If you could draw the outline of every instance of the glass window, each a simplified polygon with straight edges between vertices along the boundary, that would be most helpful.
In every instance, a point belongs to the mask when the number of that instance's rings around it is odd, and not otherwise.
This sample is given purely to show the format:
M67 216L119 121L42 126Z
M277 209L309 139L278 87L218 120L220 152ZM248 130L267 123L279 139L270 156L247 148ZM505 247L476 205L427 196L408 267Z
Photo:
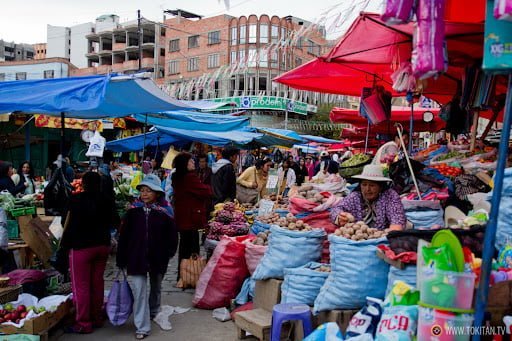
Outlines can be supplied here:
M180 50L180 40L178 39L172 39L174 40L170 40L169 47L169 51L171 52L175 52Z
M231 55L230 60L231 64L235 64L237 61L237 52L235 51L231 51Z
M287 52L283 51L281 56L281 60L280 67L282 69L286 69L286 53Z
M255 48L250 48L249 51L248 56L247 63L249 67L256 67L256 63L257 51Z
M284 40L286 39L286 35L287 31L285 27L281 27L281 40L285 41Z
M257 41L257 25L255 24L250 24L249 27L249 43L256 43Z
M278 52L275 50L274 49L271 53L270 58L270 64L272 68L278 68Z
M174 60L169 62L169 74L173 75L174 74L178 74L180 72L179 69L179 62L178 60Z
M209 68L215 68L219 67L220 63L219 62L219 54L210 54L212 55L208 55L207 66Z
M16 75L16 80L26 80L26 77L27 73L25 72L17 72Z
M243 26L240 26L240 44L245 44L246 42L246 25L241 25Z
M297 48L302 49L303 47L303 38L301 37L299 37L297 41Z
M187 71L195 71L199 70L199 57L194 57L188 59Z
M259 78L258 86L258 90L267 92L267 79L266 75L260 75ZM264 94L268 95L267 93Z
M260 43L264 43L265 44L269 42L268 29L268 25L266 24L260 24Z
M44 78L46 79L50 78L54 78L54 70L45 70L44 73Z
M279 40L279 27L276 25L272 25L271 28L271 42L273 43L277 43Z
M199 46L199 35L196 35L188 37L188 48L194 48Z
M313 54L314 56L317 51L317 47L315 43L311 40L309 40L307 41L308 47L308 53L312 54L312 56Z
M259 53L259 66L262 67L268 67L268 51L260 50Z
M239 59L237 60L241 61L241 65L245 65L246 63L245 59L246 57L245 50L239 50L238 53Z
M213 31L208 33L208 43L209 45L214 44L219 44L220 42L220 31Z
M231 37L230 44L232 45L236 45L237 43L237 27L232 27L231 30Z

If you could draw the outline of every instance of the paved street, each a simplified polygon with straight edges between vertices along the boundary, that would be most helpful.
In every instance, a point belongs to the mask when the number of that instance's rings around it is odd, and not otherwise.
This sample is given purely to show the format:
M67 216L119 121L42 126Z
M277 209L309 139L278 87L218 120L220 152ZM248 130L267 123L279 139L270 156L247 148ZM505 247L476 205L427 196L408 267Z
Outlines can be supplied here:
M151 340L185 340L189 341L212 340L236 340L236 334L233 321L223 322L219 322L212 317L212 311L192 308L192 310L183 314L176 315L172 315L170 319L173 329L169 331L164 331L156 324L152 322L152 334L146 339ZM63 334L59 329L49 336L51 340L67 341L76 340L84 341L91 340L127 340L134 339L135 329L132 318L126 325L119 327L115 327L108 323L102 329L97 329L94 333L86 335L68 334ZM177 256L171 260L162 287L162 305L178 306L183 307L192 307L193 290L187 290L183 291L174 287L177 275ZM111 258L108 265L105 273L106 289L109 288L116 274L114 258Z

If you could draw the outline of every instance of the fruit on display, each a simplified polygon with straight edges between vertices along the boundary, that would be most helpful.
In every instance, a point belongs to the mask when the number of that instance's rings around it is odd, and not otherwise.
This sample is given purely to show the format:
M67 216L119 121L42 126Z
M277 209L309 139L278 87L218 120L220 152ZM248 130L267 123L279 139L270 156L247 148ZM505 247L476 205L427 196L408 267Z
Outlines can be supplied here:
M439 171L439 173L445 176L455 177L461 175L463 171L462 170L461 168L450 166L444 163L441 164L431 165L430 168L433 168Z
M71 183L72 188L73 186L72 194L77 194L83 192L82 179L74 179Z
M360 153L361 154L356 154L352 156L352 157L345 161L340 165L343 167L349 167L358 165L362 163L368 162L370 159L370 157L368 155Z
M20 305L16 307L13 306L12 303L6 303L0 311L0 323L9 322L19 323L22 319L26 318L30 311L32 311L37 314L44 312L47 310L43 307L39 307L31 306L27 307L24 305Z
M457 151L451 151L447 153L439 156L439 157L436 158L436 161L442 161L455 158L457 159L461 159L465 157L466 157L466 153L464 153Z

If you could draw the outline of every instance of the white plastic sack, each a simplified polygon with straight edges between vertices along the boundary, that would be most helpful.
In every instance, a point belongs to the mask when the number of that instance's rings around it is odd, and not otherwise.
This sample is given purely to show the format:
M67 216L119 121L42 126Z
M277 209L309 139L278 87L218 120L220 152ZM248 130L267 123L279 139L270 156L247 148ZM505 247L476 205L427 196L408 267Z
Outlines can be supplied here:
M317 261L321 258L322 244L325 238L326 233L320 229L315 229L311 231L293 231L285 229L273 224L270 229L269 243L268 248L263 258L253 274L254 280L262 280L272 278L283 278L285 268L293 268L302 266L313 261Z
M314 270L326 265L326 264L311 262L302 267L289 269L291 268L284 269L284 280L281 287L282 294L281 297L281 303L300 303L312 306L329 274L328 272L322 272Z
M418 320L418 306L414 305L415 306L395 306L385 307L380 321L378 326L375 341L407 341L414 340L416 335Z
M388 283L385 296L387 296L393 287L396 280L397 281L402 281L412 286L412 287L416 287L417 281L417 269L416 265L408 265L403 269L399 269L392 266L390 268L388 276Z
M95 131L95 133L91 139L90 142L88 150L86 153L87 158L88 157L103 157L103 153L105 148L106 143L106 139L100 135L99 131Z
M225 307L221 307L223 308L218 308L213 310L212 315L215 319L221 322L225 322L231 320L231 316L229 310Z
M374 239L363 241L354 241L332 234L328 237L330 244L330 249L331 271L314 304L314 310L315 314L321 311L340 309L355 309L360 308L365 305L367 295L368 296L381 299L384 298L386 288L389 269L389 265L376 256L377 245L383 244L387 244L387 238Z
M0 209L0 248L6 250L8 249L8 243L9 241L7 227L7 217L5 212L1 207Z
M344 340L343 336L339 327L336 322L327 322L329 323L322 324L302 341L340 341Z

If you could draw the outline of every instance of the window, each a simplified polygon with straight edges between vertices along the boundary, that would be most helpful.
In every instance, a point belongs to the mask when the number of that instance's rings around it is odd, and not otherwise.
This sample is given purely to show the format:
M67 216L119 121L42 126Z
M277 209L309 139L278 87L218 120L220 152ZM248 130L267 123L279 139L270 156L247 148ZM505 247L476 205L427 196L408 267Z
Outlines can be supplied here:
M241 27L240 25L240 35L239 33L240 39L240 44L245 44L246 42L246 25L242 25Z
M188 59L187 71L195 71L199 70L199 57L194 57Z
M230 43L233 47L233 45L237 45L237 27L232 27L231 30L231 36Z
M244 66L245 66L246 62L245 58L246 58L245 50L239 50L238 55L239 56L238 60L241 61L241 65Z
M298 66L302 64L302 59L298 57L295 57L295 66Z
M268 29L268 25L266 24L260 24L260 32L259 36L260 38L260 43L264 43L265 44L269 42Z
M207 66L209 68L215 68L219 67L220 63L219 62L220 55L218 54L210 54L212 55L208 55Z
M26 80L26 74L27 76L26 72L17 72L16 75L16 80Z
M5 81L5 73L0 73L0 81Z
M271 53L270 58L270 66L273 68L278 68L278 52L275 50L274 49Z
M173 75L174 74L178 74L180 72L179 69L179 61L175 60L169 62L169 74Z
M235 51L231 51L230 58L230 62L231 64L235 64L237 61L237 52Z
M268 51L264 50L260 50L259 53L259 66L262 67L268 67Z
M286 38L286 35L287 31L285 27L281 27L281 39L283 42Z
M256 43L257 39L257 25L255 24L250 24L249 27L249 43Z
M272 25L271 28L271 42L273 43L277 43L279 40L279 27L276 25Z
M160 51L160 56L165 57L165 49L161 48Z
M308 40L307 42L308 46L308 53L312 54L314 55L316 51L315 52L316 46L316 45L312 40Z
M286 53L287 52L283 51L281 56L281 60L280 67L282 69L286 69Z
M54 70L45 70L44 73L44 79L54 78Z
M247 63L249 67L256 67L257 60L257 50L254 48L250 48L249 51L248 56Z
M171 52L175 52L180 50L180 40L178 39L172 39L174 40L170 40L169 47L169 51ZM189 40L190 42L190 37Z
M188 48L194 48L199 47L199 35L196 35L188 37Z
M303 38L301 37L299 37L297 41L297 48L302 49L303 47Z
M221 42L220 39L220 31L214 31L208 33L208 45L217 44L218 44Z

